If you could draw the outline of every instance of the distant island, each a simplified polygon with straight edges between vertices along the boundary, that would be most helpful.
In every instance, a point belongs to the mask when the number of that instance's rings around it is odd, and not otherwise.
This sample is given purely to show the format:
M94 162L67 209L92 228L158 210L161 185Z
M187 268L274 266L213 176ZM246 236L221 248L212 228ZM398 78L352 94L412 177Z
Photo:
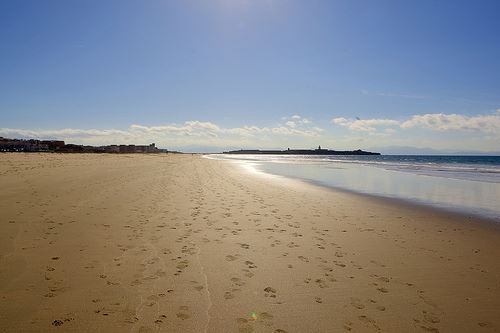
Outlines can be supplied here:
M322 149L320 145L317 149L292 149L288 148L287 150L237 150L233 151L223 152L225 154L257 154L288 155L381 155L381 153L364 151L359 149L351 151L338 151L336 150Z
M170 152L166 149L160 149L155 146L155 142L149 145L136 145L132 144L126 145L115 145L95 146L85 145L67 144L63 141L57 140L18 139L11 139L0 137L0 152L46 152L69 153L141 153L165 153Z

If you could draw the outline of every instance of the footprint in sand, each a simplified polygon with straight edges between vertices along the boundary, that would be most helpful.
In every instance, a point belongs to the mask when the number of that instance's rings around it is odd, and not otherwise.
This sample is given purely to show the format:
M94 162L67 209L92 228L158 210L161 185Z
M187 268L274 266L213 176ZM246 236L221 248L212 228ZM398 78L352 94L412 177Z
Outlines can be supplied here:
M387 293L390 291L384 287L380 287L382 288L377 288L377 290L383 293Z
M375 320L371 318L366 316L367 315L362 315L358 317L359 320L364 323L368 325L373 327L374 328L378 331L380 331L380 327L377 324Z
M142 284L142 282L140 280L136 279L134 280L129 284L132 286L136 286Z
M253 277L256 274L252 273L249 269L242 269L242 272L243 270L245 276L249 278Z
M298 256L299 259L304 262L308 263L309 261L310 260L306 257L302 256Z
M276 298L276 291L277 293L276 289L275 289L271 287L266 287L265 289L264 287L265 295L263 296L267 297Z
M152 327L146 326L141 326L139 329L139 333L151 333L155 331Z
M436 327L421 325L420 328L421 328L425 331L435 333L439 333L439 329L435 328Z
M53 326L59 326L63 325L63 321L59 320L54 320L52 323Z
M227 301L229 299L233 299L235 296L232 292L228 291L226 291L224 295L224 297Z
M439 323L440 321L440 319L436 314L428 312L424 310L423 311L423 316L425 321L431 323Z
M347 321L344 325L344 329L347 331L352 331L353 327L352 328L353 324L353 323L349 321Z
M185 320L191 318L191 316L185 312L189 310L189 307L187 306L180 306L179 309L179 311L182 311L176 314L176 317L182 320Z
M386 277L380 277L377 279L383 282L390 282L390 279Z
M238 332L243 333L250 333L254 332L254 328L247 322L246 323L238 322L240 326ZM237 318L240 319L244 319L242 318Z
M188 267L189 261L187 260L182 260L176 265L177 271L178 272L173 275L178 275L183 272L184 269Z
M264 320L271 320L275 317L271 314L266 312L262 312L261 314L260 312L260 318Z
M382 267L386 267L386 265L381 263L374 260L370 260L370 264L371 263L377 266Z
M351 305L357 309L364 309L365 307L364 303L363 305L360 299L356 298L351 298Z
M130 314L124 321L129 324L134 324L139 321L139 317L138 319L135 315Z
M245 266L246 264L249 269L256 268L258 267L251 261L245 261Z
M328 287L328 286L324 280L320 279L316 279L315 281L320 288L324 288Z
M55 326L60 326L64 324L65 322L69 322L74 320L74 318L72 317L68 317L61 320L57 319L52 322L52 325Z
M240 278L235 277L232 277L231 279L232 283L233 283L238 286L242 286L245 285L245 281L244 283Z
M156 295L151 295L149 296L145 299L152 301L156 301L158 300L158 296Z

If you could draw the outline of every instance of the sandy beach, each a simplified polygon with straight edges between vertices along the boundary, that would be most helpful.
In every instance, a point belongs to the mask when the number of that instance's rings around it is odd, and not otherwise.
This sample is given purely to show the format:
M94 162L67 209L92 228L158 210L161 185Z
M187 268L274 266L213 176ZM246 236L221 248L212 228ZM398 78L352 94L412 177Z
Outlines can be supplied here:
M283 178L252 174L234 163L205 159L198 155L26 154L0 154L0 332L386 332L500 332L500 228L494 224L471 217L333 190Z

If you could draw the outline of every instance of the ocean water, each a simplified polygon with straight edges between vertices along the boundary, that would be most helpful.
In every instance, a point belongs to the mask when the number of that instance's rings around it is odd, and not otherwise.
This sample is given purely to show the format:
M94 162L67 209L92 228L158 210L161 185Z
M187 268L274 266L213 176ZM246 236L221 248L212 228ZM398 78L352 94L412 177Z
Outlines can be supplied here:
M214 154L208 158L238 161L265 173L300 179L321 185L366 194L405 200L433 206L438 208L476 215L500 221L500 156L431 156L397 155L363 156L334 156L272 155L238 155Z

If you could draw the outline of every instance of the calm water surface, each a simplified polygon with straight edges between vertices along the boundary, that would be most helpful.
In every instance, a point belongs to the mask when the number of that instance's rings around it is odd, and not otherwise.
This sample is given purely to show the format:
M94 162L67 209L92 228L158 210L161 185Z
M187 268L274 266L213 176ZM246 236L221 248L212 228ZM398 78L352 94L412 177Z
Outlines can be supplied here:
M500 221L500 156L474 156L309 156L287 155L224 155L218 154L209 156L217 159L234 160L251 164L257 169L267 173L310 181L321 185L374 195L407 200L450 210L479 215Z

